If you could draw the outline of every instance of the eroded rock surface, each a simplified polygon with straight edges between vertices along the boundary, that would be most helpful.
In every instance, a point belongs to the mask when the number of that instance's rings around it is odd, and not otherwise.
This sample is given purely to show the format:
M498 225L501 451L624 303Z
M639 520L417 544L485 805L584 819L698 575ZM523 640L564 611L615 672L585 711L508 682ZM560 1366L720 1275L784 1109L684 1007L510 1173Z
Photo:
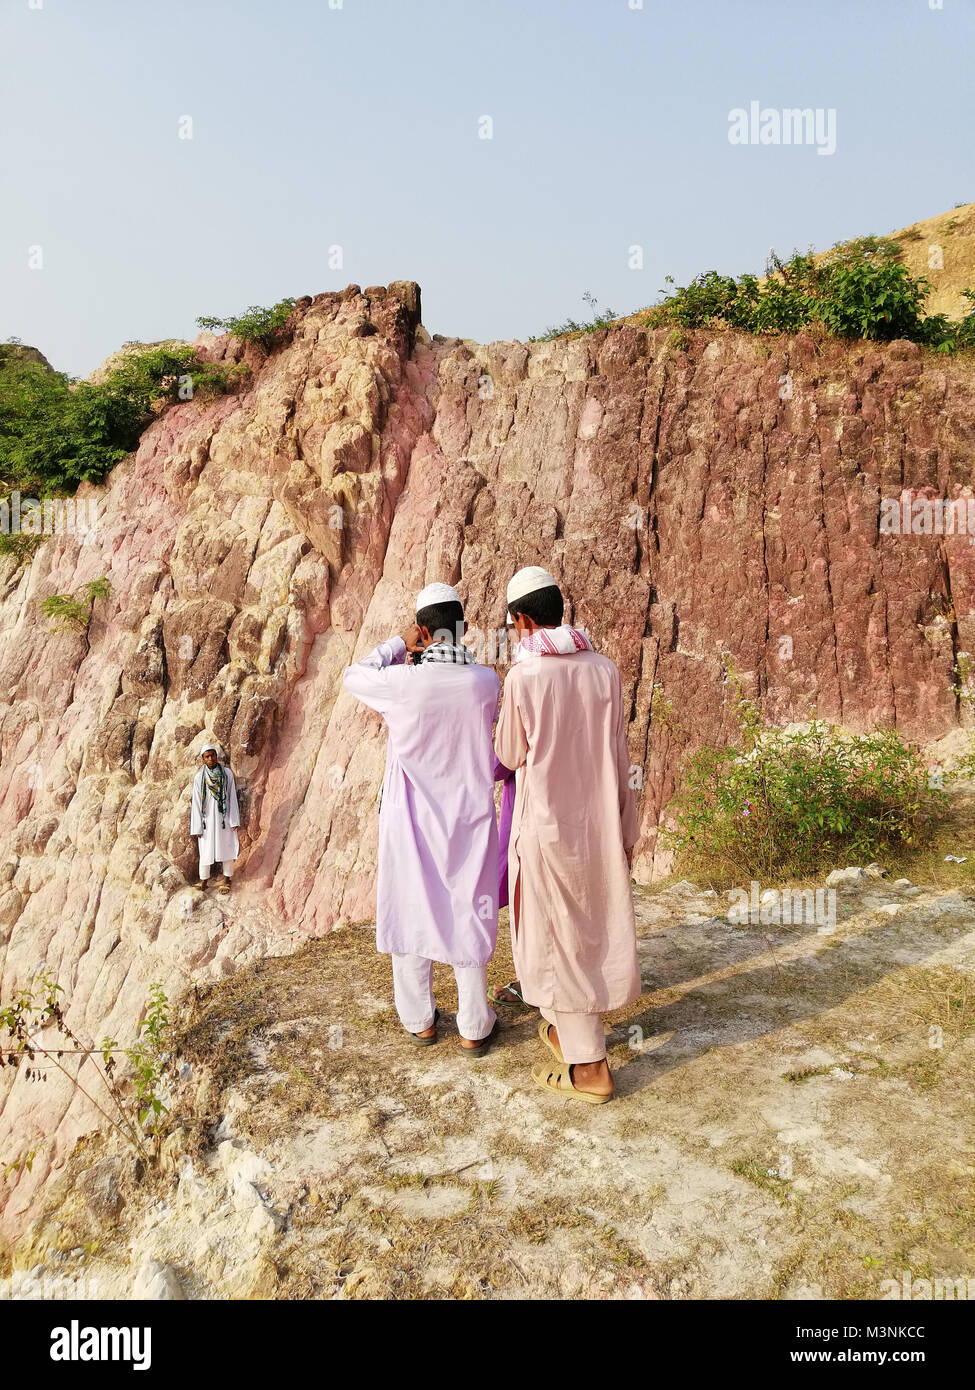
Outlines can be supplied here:
M340 692L340 669L409 619L412 595L434 578L458 584L486 649L504 623L504 585L514 568L541 561L563 580L573 616L620 665L630 702L630 753L644 780L636 876L646 881L664 865L654 835L685 749L730 734L720 655L729 652L771 719L830 718L856 730L889 720L914 740L940 737L960 721L950 681L957 652L975 650L975 551L967 535L879 536L880 499L906 490L951 498L972 484L975 390L970 364L923 355L913 344L847 346L802 335L768 344L734 334L674 336L633 327L532 345L432 339L419 327L419 288L408 282L299 300L289 341L271 355L206 335L200 342L214 360L246 360L254 376L241 394L174 406L146 430L138 450L99 487L97 536L52 536L26 567L0 556L0 965L4 1001L45 962L64 986L69 1023L84 1040L133 1037L150 981L160 980L169 994L373 913L377 800L385 746L380 721ZM0 1158L7 1162L45 1136L32 1170L0 1193L7 1230L19 1229L38 1185L99 1116L63 1077L38 1084L0 1072ZM245 827L234 897L214 901L190 890L189 790L200 744L213 737L227 750L242 792ZM88 632L53 633L37 602L105 576L113 592L96 603ZM685 735L649 715L654 684L670 699Z

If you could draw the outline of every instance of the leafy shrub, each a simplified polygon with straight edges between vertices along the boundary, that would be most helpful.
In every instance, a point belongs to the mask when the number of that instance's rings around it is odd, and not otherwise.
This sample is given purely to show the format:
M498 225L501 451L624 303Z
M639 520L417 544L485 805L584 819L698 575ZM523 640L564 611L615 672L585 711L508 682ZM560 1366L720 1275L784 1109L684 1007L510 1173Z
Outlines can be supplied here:
M6 533L0 532L0 555L13 555L19 564L29 562L38 548L43 544L45 537L41 535L29 535L21 533Z
M901 337L947 353L975 347L975 291L964 291L974 309L958 323L939 315L923 317L923 303L931 287L926 279L912 276L900 260L900 246L894 240L870 236L839 244L817 262L811 254L796 254L786 263L771 253L763 284L754 275L726 276L712 270L696 277L689 284L665 291L663 300L649 311L644 322L651 327L674 324L690 329L718 325L754 333L795 332L804 327L819 326L833 336L888 341Z
M198 327L220 333L229 333L246 343L255 343L269 351L278 343L281 331L290 316L296 302L294 298L287 298L270 307L251 306L240 315L225 318L213 317L202 317L197 319Z
M159 984L151 985L138 1038L129 1047L121 1047L117 1041L108 1037L96 1047L86 1046L65 1020L65 1010L58 996L65 992L48 969L42 968L29 986L21 989L10 1006L0 1007L0 1031L6 1032L10 1045L0 1048L0 1067L19 1068L24 1062L25 1081L46 1081L46 1067L54 1066L83 1094L108 1123L112 1130L143 1159L155 1163L159 1156L165 1106L159 1093L167 1082L176 1080L175 1062L169 1051L168 999ZM17 1159L5 1165L5 1176L25 1168L29 1170L43 1138ZM41 1031L51 1025L72 1047L48 1046L40 1040ZM132 1077L121 1082L115 1078L118 1054L124 1055L132 1069ZM98 1099L88 1089L95 1076L100 1082ZM77 1058L77 1071L72 1074L64 1059ZM84 1063L90 1062L84 1084L79 1078ZM99 1070L95 1057L100 1055L103 1069Z
M54 620L53 632L60 630L87 630L95 601L108 596L111 592L111 583L106 577L101 578L84 584L78 592L83 596L55 594L41 600L38 605L43 615Z
M547 329L545 333L537 337L530 337L528 342L547 341L569 333L584 332L591 332L612 327L617 316L613 310L607 307L600 311L595 297L588 291L582 295L583 300L588 303L592 312L592 317L589 321L578 322L569 317L560 325Z
M831 334L841 337L878 339L888 341L898 338L920 341L923 337L922 324L923 301L930 288L926 280L913 278L905 267L889 259L864 258L850 263L841 262L823 265L814 274L810 299L810 315L821 322Z
M81 481L101 482L107 472L136 448L142 431L152 419L156 402L171 403L198 395L208 396L233 390L247 368L207 364L190 345L172 345L131 354L100 383L76 382L66 375L10 354L0 355L0 489L9 492L16 487L37 497L73 494Z
M735 694L734 705L739 731L738 746L704 746L690 758L680 792L672 808L675 823L661 834L681 865L709 871L732 882L779 875L805 876L830 863L873 861L894 846L922 843L948 808L946 794L930 785L928 772L918 750L890 728L849 738L823 721L813 721L807 731L788 733L776 727L763 727L757 705L743 697L740 680L730 664L725 667Z

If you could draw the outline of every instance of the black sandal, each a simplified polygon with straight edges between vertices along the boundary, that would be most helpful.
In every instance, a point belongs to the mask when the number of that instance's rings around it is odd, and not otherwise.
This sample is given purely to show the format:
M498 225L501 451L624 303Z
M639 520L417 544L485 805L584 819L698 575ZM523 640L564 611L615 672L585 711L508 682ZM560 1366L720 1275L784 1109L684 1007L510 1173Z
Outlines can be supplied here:
M422 1037L415 1033L409 1032L410 1041L416 1046L421 1047L426 1047L431 1046L437 1043L438 1039L436 1032L431 1037ZM439 1009L435 1009L435 1014L432 1027L433 1025L435 1029L440 1017Z
M493 1044L497 1039L499 1031L499 1025L497 1020L496 1020L490 1033L485 1038L481 1039L476 1047L468 1048L461 1045L461 1050L466 1057L475 1058L484 1056L490 1049Z

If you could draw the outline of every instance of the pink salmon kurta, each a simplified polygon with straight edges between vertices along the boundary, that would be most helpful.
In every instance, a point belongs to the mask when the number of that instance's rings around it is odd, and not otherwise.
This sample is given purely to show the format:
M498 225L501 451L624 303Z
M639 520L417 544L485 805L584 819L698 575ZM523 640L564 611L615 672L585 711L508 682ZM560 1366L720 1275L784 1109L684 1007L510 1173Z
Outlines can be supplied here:
M382 953L411 954L460 967L486 965L496 945L498 904L498 839L494 802L494 759L491 734L498 706L500 683L496 672L482 665L442 663L405 664L406 648L401 638L393 637L343 673L344 688L384 717L388 730L386 764L380 804L377 891L377 949Z
M604 1013L636 999L641 991L630 875L625 853L637 840L638 826L630 779L621 678L612 660L589 650L537 658L515 665L506 677L495 739L496 756L508 768L519 770L509 853L509 889L514 962L526 1002L571 1013Z

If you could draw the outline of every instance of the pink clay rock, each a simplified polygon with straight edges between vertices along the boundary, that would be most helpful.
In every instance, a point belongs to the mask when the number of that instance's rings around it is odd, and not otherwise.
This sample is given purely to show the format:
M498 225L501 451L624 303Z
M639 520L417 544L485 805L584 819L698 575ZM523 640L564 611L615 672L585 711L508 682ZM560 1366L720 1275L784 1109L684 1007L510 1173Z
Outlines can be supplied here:
M720 657L727 650L772 720L820 716L860 730L891 720L911 740L937 738L959 722L951 675L958 650L975 651L975 550L967 536L879 536L879 500L907 489L951 496L972 482L975 394L969 365L892 346L690 333L687 351L631 325L558 341L477 345L419 334L419 287L401 282L300 300L287 343L267 355L206 334L200 341L211 361L248 361L255 374L239 394L169 407L102 487L80 489L98 500L97 537L52 536L26 566L0 556L0 965L4 1003L45 962L65 988L69 1023L86 1042L134 1038L150 982L159 980L172 999L190 984L373 914L379 790L386 744L380 719L340 692L342 667L412 619L411 597L432 579L457 584L486 651L505 619L504 584L517 567L542 562L563 582L570 614L619 665L627 692L631 759L644 775L635 876L645 882L667 865L655 837L685 747L649 712L653 686L660 683L693 747L731 735ZM5 1233L21 1231L37 1189L99 1115L51 1066L45 1084L0 1070L0 1157L6 1164L46 1135L32 1168L0 1188ZM231 898L194 894L188 799L201 743L220 741L238 778L245 824ZM51 633L37 602L105 575L113 592L96 603L88 632Z

